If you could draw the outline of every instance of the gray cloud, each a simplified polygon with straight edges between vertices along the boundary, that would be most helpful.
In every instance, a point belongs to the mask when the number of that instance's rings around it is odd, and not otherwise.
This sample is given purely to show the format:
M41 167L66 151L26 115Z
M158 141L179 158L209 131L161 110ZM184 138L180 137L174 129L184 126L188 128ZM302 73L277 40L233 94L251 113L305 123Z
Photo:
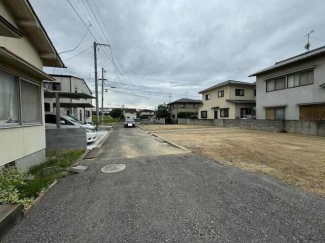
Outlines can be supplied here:
M303 47L306 41L305 35L311 30L315 30L314 37L318 39L311 39L313 48L325 45L324 13L325 2L321 0L300 0L282 1L278 0L262 1L256 0L244 1L238 0L228 1L204 0L168 0L162 1L145 0L141 1L127 0L106 1L102 0L88 0L94 12L99 16L93 1L96 1L105 25L104 29L110 43L120 59L128 78L122 78L122 82L151 87L149 88L111 84L115 86L129 89L114 89L122 92L151 97L151 99L136 97L110 92L105 94L106 104L153 108L160 103L179 98L187 92L193 98L198 97L197 92L207 87L228 79L232 79L253 82L255 78L248 78L249 74L273 64L275 62L303 52ZM81 39L86 30L66 0L53 1L31 0L31 2L59 52L73 48ZM66 62L68 69L56 69L55 72L76 75L84 78L94 90L93 54L91 49L83 54ZM102 42L107 41L99 35L100 30L96 25L96 20L91 20L83 4L87 0L70 0L87 24L90 19L93 25L92 32ZM118 82L113 66L101 49L99 53L99 68L103 67L108 70L106 77L110 80ZM91 46L93 41L93 37L89 34L77 51L61 55L64 60ZM166 93L162 94L147 92L149 89ZM45 70L53 73L53 67ZM170 97L167 93L177 94ZM135 91L130 89L138 89L143 91Z

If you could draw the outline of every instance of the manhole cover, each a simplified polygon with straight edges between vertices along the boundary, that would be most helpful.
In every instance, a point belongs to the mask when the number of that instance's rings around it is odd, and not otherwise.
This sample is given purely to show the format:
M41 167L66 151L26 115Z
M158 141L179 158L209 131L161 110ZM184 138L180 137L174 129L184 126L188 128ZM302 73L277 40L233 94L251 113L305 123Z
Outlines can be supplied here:
M102 172L107 173L113 173L121 171L125 169L125 165L123 164L113 164L105 166L101 169Z

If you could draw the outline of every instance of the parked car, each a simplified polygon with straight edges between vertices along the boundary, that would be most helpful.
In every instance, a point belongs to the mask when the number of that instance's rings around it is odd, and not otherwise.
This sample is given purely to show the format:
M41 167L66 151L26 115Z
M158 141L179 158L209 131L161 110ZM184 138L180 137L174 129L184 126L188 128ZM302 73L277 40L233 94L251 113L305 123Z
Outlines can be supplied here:
M89 124L85 124L82 122L73 117L66 115L62 115L61 113L60 118L60 123L62 128L85 128L87 133L87 143L89 143L93 142L97 140L97 133L94 126ZM45 116L45 122L46 128L56 128L56 114L52 113L46 113Z
M136 124L134 120L132 119L126 119L124 123L124 126L125 128L130 127L136 127Z
M256 117L252 115L245 115L240 119L248 119L249 120L256 119Z

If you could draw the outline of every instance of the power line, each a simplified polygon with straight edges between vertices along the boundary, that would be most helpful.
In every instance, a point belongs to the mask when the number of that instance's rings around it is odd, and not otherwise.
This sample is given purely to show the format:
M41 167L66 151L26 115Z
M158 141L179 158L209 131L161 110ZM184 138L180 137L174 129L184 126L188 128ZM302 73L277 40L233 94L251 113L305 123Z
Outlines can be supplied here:
M141 97L151 99L160 99L167 100L164 98L154 97L144 96L133 94L122 92L109 89L106 89L109 91L119 93L128 95L133 96Z
M185 96L181 94L177 94L168 92L169 93L165 92L155 91L149 90L145 90L131 89L127 88L115 87L118 89L122 89L136 91L145 92L152 93L163 94L176 96L183 97ZM193 97L195 96L191 96L187 95L187 97ZM200 96L198 95L196 96L194 97L196 97ZM109 82L111 81L107 81L105 82Z
M71 57L63 61L65 61L65 62L74 58L77 57L77 56L82 54L91 48L93 47L91 46L86 49Z
M96 9L98 13L99 19L100 17L101 22L105 29L107 34L107 36L106 36L105 32L101 26L100 22L95 15L95 17L99 26L103 33L104 37L109 44L111 42L108 34L108 31L102 17L96 2L95 0L92 0L94 3ZM114 54L115 55L117 62L120 66L120 67L125 74L126 72L123 67L123 66L120 61L118 56L117 55L114 51L115 50L111 50L112 59L114 58ZM116 67L120 74L126 78L129 83L133 84L133 82L125 75L120 71L118 67ZM89 0L85 0L87 1Z
M65 51L58 53L61 54L71 52L77 49L81 44L87 35L89 31L90 26L91 28L91 23L88 27L86 32L81 40L77 46L71 50Z
M83 19L81 17L77 11L71 3L70 0L67 0L70 5L73 9L74 11L82 22L87 29L88 27L85 23ZM89 31L95 40L97 41L97 39L96 38L93 34L89 29Z

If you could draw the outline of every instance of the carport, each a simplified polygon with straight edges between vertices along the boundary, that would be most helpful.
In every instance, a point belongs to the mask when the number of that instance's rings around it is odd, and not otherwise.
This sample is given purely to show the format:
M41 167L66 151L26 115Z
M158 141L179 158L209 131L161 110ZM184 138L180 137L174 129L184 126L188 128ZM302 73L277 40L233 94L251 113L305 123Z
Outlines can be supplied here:
M78 100L81 99L96 99L96 98L90 95L83 93L75 93L56 91L48 91L44 93L44 98L55 98L56 102L54 103L54 107L56 107L56 120L57 128L61 128L60 119L60 108L83 108L84 110L84 115L86 114L85 111L86 108L93 108L95 107L88 103L60 103L60 98L66 98Z

